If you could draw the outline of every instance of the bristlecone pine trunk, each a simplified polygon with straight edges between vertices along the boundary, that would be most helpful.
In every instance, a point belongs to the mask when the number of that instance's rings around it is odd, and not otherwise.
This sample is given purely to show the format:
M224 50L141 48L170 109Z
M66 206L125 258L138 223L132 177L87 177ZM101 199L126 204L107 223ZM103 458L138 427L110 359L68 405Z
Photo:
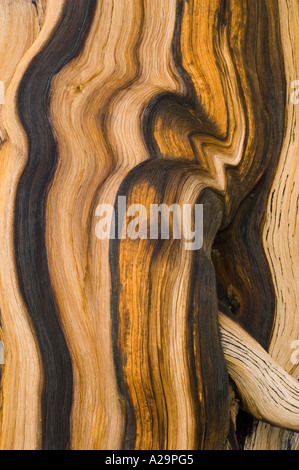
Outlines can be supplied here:
M183 450L299 450L299 92L299 1L291 0L0 0L0 238L1 242L0 279L1 342L0 449ZM180 222L196 236L198 207L203 209L202 244L194 249L186 249L186 237L175 236L175 207L191 209ZM169 209L170 236L151 236L149 217L156 206L161 206L159 223L166 222L162 207ZM131 237L122 232L131 223Z

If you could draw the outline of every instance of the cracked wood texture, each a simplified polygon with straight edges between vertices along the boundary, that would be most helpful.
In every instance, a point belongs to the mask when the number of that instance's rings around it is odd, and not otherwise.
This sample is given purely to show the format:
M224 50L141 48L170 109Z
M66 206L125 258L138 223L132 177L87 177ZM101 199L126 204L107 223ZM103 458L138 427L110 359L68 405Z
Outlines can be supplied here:
M299 361L291 361L294 341L299 341L299 222L298 216L299 184L299 106L291 99L294 81L299 80L299 0L0 0L0 77L6 95L0 107L0 235L2 251L0 262L0 336L5 352L0 381L0 449L85 450L266 450L299 449ZM96 230L100 203L114 206L116 234L123 229L121 201L126 197L126 208L141 204L149 217L151 204L203 206L203 244L199 250L186 250L184 239L142 236L99 239ZM135 228L145 224L140 218Z

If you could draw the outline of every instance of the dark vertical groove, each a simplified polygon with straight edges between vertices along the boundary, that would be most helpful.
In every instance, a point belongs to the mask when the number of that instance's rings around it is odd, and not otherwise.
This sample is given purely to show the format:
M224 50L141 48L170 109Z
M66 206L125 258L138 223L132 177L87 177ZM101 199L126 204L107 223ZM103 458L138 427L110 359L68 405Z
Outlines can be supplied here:
M218 308L216 288L216 278L214 268L210 257L211 247L222 216L223 208L223 199L210 189L205 189L199 196L196 203L204 206L204 244L202 249L194 252L192 269L190 275L190 302L188 323L189 327L189 359L191 368L190 376L193 387L194 404L196 402L197 420L198 448L206 450L223 450L229 430L229 416L228 373L221 342L220 330L218 320ZM202 387L202 397L199 401L198 391L200 383Z
M70 416L72 401L73 376L70 356L59 319L59 312L52 287L47 258L47 252L45 236L45 208L48 189L54 174L58 157L56 144L47 112L51 82L54 76L71 60L79 53L91 24L97 0L66 0L62 16L49 42L33 59L22 79L18 92L18 107L20 119L27 134L29 147L28 160L17 189L15 209L14 242L16 257L16 264L20 288L36 333L43 363L44 375L44 386L42 394L42 448L46 450L66 449L69 445L70 431Z
M248 77L252 76L256 79L250 83L253 96L259 97L255 106L256 122L259 123L254 151L256 155L258 172L256 183L249 194L241 202L231 223L222 231L218 233L214 247L222 254L214 261L218 283L219 301L231 283L241 301L241 305L236 315L246 329L264 348L268 349L273 323L275 308L275 294L271 274L262 243L262 235L265 212L283 140L285 120L285 104L286 89L284 65L279 25L278 21L279 15L277 2L260 2L255 3L247 2L249 28L254 22L254 35L257 45L254 55L252 47L248 47L243 51L246 62ZM240 186L235 179L235 168L226 168L233 199ZM231 51L234 57L235 52Z

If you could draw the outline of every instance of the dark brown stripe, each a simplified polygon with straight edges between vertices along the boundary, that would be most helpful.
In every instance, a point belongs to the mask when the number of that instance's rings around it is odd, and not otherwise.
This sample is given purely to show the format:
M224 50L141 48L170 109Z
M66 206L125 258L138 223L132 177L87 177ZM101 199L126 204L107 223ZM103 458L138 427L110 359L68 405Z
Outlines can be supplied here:
M44 387L42 395L42 445L45 450L67 449L70 437L70 416L72 400L72 366L68 349L60 323L58 308L52 288L48 264L45 237L45 211L47 192L55 171L58 157L57 148L48 115L49 92L53 77L71 60L78 55L90 26L96 4L96 0L66 0L62 16L48 44L34 57L23 78L18 91L18 108L21 121L27 134L29 146L28 160L18 185L15 209L14 241L18 276L21 291L35 330L43 362L44 376Z
M255 127L255 138L246 151L254 156L247 180L241 165L237 168L228 167L227 174L231 194L230 201L239 200L239 194L243 189L243 180L246 187L252 186L250 192L233 212L235 215L231 223L224 222L225 229L218 234L214 247L221 255L214 260L218 283L218 297L220 302L226 297L228 286L233 285L233 296L239 297L240 305L234 313L249 332L267 350L272 329L275 307L275 294L270 271L263 248L262 237L266 208L282 144L285 123L286 89L284 73L284 64L280 34L278 5L277 1L246 2L247 8L246 14L247 24L243 50L239 50L236 45L231 44L232 57L242 54L246 75L249 81L254 110L253 123ZM242 83L240 79L240 93L246 109L246 104L242 89ZM246 127L250 126L246 115L247 122Z

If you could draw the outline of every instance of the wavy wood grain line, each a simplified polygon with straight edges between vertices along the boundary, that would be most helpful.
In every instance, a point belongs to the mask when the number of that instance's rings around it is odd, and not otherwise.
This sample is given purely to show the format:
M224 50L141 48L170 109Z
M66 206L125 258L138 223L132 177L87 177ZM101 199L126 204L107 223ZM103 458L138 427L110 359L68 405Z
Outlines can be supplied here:
M299 6L297 0L21 0L0 0L1 77L5 90L5 103L0 106L0 233L4 249L0 264L0 338L5 348L5 363L1 372L0 449L118 449L143 450L294 449L299 445L298 366L291 363L291 343L299 338L296 272L298 268L297 108L288 97L297 72ZM196 230L199 204L203 205L203 243L200 249L187 250L185 238L174 237L175 219L170 217L171 239L151 238L151 205L189 205L191 228ZM133 223L135 237L99 239L100 204L109 204L114 208L116 235ZM122 213L124 196L126 209L137 203L138 220Z
M1 29L4 40L0 42L6 49L9 43L15 53L10 53L9 67L4 65L3 77L7 76L5 82L5 105L1 106L1 129L5 138L1 151L1 176L5 184L1 184L1 238L5 254L5 260L1 265L1 321L5 351L5 363L1 383L1 449L38 449L41 445L41 410L40 397L43 381L43 371L34 334L31 328L28 312L20 292L15 263L14 242L14 208L18 181L26 163L28 150L26 136L20 123L17 108L17 100L19 84L30 62L51 36L61 11L62 3L50 1L45 16L42 31L36 16L34 6L29 2L1 2L1 14L5 13ZM20 42L17 34L11 34L24 29L23 41ZM6 56L4 50L1 55Z
M52 93L53 97L51 109L60 151L60 156L48 202L48 230L49 262L63 323L72 354L74 375L74 396L72 420L73 447L78 448L118 448L122 445L125 416L114 373L111 329L110 298L109 240L99 241L95 235L95 210L99 203L114 203L115 195L122 180L129 170L148 157L140 125L140 120L146 104L157 91L180 89L171 54L171 49L175 18L175 4L167 2L138 2L134 1L116 8L113 1L98 3L90 33L80 57L62 70L55 80ZM149 64L148 57L154 57L161 48L166 53L153 64ZM69 187L81 187L79 192L70 192ZM154 25L159 25L161 29L153 36ZM56 233L61 233L64 241L62 246ZM60 210L70 215L61 219Z

